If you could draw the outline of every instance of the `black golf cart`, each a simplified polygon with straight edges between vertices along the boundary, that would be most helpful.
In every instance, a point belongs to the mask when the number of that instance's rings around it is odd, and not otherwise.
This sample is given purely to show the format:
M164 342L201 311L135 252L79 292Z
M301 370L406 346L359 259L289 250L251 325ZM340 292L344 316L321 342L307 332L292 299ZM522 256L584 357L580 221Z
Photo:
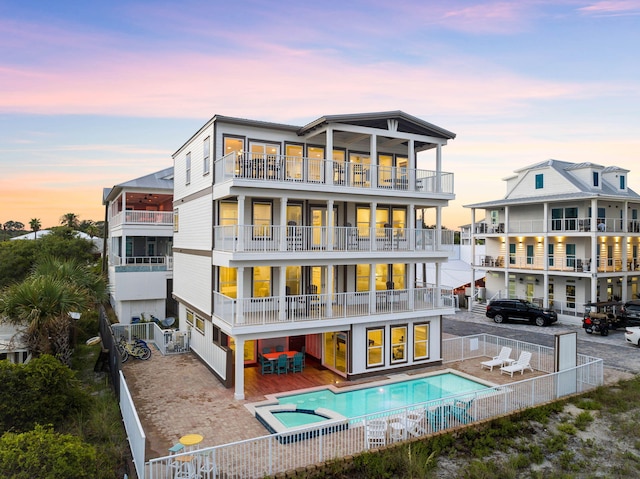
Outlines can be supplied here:
M583 327L587 334L599 333L603 336L607 336L610 329L614 330L619 327L624 327L624 319L622 315L622 303L615 301L606 301L602 302L593 302L585 304L585 311L583 319Z

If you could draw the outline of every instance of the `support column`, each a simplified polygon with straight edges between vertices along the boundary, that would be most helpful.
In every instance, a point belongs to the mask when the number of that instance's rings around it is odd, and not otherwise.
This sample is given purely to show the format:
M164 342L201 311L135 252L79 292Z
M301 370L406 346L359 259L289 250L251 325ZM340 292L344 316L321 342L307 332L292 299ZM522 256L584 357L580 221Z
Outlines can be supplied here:
M370 188L378 188L378 172L377 149L377 136L373 134L370 138L370 172L371 170L370 178Z
M374 251L377 250L377 229L376 218L377 202L370 202L370 226L369 230L370 242L370 251Z
M327 200L327 222L326 231L327 251L333 251L334 247L334 237L335 231L334 224L335 226L334 215L334 200Z
M408 160L407 176L408 184L408 191L418 191L417 174L416 176L417 168L417 162L415 152L415 144L413 138L408 141L408 150L407 154Z
M236 298L236 319L235 323L240 324L244 323L244 273L245 267L238 267L237 270Z
M475 234L476 228L475 217L476 209L471 207L471 228L470 232L471 258L471 268L470 289L470 293L469 299L468 310L471 310L474 302L475 288L475 281L476 249L476 245Z
M377 304L376 297L375 269L376 264L370 262L370 275L369 279L370 283L369 292L370 296L369 297L369 308L372 313L375 313Z
M416 284L416 273L415 275L416 268L416 264L414 263L409 265L408 272L408 302L409 302L408 306L410 311L414 311L413 310L415 303L415 297L417 293Z
M416 220L415 205L411 202L408 207L408 212L407 216L411 224L405 225L406 231L406 238L408 242L408 251L416 251L416 246L415 242L416 238Z
M279 239L279 251L287 251L287 242L289 241L288 234L289 233L287 225L287 216L286 214L288 199L287 197L282 197L280 201L280 224L279 233L277 236Z
M238 195L238 215L237 213L238 222L237 246L236 250L240 252L240 251L244 251L245 241L245 227L244 216L246 196L242 195Z
M436 148L436 179L435 192L442 192L441 177L441 164L442 162L441 157L442 145L438 144Z
M239 400L245 400L244 389L244 346L245 340L240 338L235 337L235 388L234 399Z
M326 144L325 159L326 157L325 166L325 176L326 180L325 183L329 185L334 185L334 178L333 147L333 130L330 126L326 131Z
M434 240L435 251L440 251L442 243L442 206L436 206L436 230L435 232L436 236Z
M283 321L287 320L287 313L288 301L289 299L286 294L286 266L281 266L278 268L279 276L278 281L279 289L278 287L279 307L279 320Z
M333 298L333 292L335 291L334 284L335 279L334 274L334 265L326 265L326 279L325 298L326 298L324 314L323 317L326 318L332 318L333 316L332 310Z

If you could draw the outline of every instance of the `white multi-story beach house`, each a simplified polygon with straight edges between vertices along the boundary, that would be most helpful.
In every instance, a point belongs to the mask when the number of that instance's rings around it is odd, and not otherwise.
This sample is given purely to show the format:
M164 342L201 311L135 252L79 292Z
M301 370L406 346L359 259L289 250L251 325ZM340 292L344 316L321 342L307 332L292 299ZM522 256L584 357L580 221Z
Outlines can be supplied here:
M474 268L486 270L486 292L489 299L497 296L534 300L563 314L574 316L582 316L585 303L615 299L624 301L638 298L640 227L640 196L629 188L627 182L628 170L613 166L607 167L591 163L572 163L554 160L548 160L515 171L515 174L506 178L507 194L503 199L467 205L471 210L472 246L484 239L486 252L474 255ZM479 216L484 220L476 222L476 210L482 210Z
M448 259L454 232L442 230L442 210L454 196L453 174L442 171L441 149L455 134L400 111L388 112L324 116L302 127L215 115L174 153L174 297L179 303L180 328L191 330L191 348L226 386L235 385L235 398L244 399L244 366L257 363L260 353L268 348L303 351L346 379L438 363L441 359L441 315L454 313L453 294L439 285L416 282L416 267L427 261L440 264ZM423 229L423 220L431 212L436 229Z
M126 324L145 318L150 319L151 315L161 319L174 314L173 307L174 302L171 297L173 276L173 257L172 253L173 235L173 168L170 167L157 172L104 189L103 200L106 210L106 228L108 233L106 238L110 302L120 322Z

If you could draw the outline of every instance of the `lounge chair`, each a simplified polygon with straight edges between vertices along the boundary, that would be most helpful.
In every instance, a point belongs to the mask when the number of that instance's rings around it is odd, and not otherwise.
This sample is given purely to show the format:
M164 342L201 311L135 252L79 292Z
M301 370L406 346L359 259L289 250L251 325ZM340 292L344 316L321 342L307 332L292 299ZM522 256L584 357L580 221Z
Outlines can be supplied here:
M510 374L512 378L514 373L520 371L522 375L525 369L528 369L533 372L530 362L532 356L532 352L522 351L518 359L513 364L506 366L500 367L501 373Z
M510 355L512 351L512 348L503 346L500 351L498 355L489 360L481 362L481 369L485 368L485 367L492 371L493 367L496 366L502 367L507 363L511 363L514 361L510 359Z
M413 436L417 437L425 435L427 432L425 428L426 418L426 413L425 408L421 407L416 409L409 411L406 416L406 429L407 433Z
M386 419L372 419L367 422L365 428L365 436L367 450L373 447L380 447L386 445L386 436L388 425Z
M456 399L453 404L450 408L450 415L462 424L467 424L474 421L474 419L470 412L473 402L473 398L468 400Z
M437 406L429 407L426 413L427 418L433 432L436 432L442 429L446 429L450 426L448 422L450 411L451 406L447 404L443 404Z

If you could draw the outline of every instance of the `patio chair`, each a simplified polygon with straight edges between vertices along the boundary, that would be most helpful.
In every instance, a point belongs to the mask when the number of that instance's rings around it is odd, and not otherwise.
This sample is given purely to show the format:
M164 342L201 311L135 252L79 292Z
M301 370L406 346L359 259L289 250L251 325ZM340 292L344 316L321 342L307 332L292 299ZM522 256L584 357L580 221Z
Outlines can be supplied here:
M462 424L467 424L474 421L474 417L469 413L473 403L473 397L469 400L456 399L450 409L450 415Z
M425 428L426 417L426 413L425 408L422 407L415 409L408 412L406 418L406 429L407 433L413 436L418 437L426 434L427 432Z
M262 374L270 374L274 373L274 361L263 357L264 356L260 356L261 375Z
M276 346L276 352L284 352L284 346L280 345Z
M481 369L485 368L485 367L492 371L494 366L499 366L501 367L505 365L505 363L510 363L514 361L510 359L510 355L512 351L512 348L503 346L500 351L498 355L494 357L490 360L481 362Z
M277 360L276 367L276 371L278 375L282 373L287 373L288 371L288 356L285 354L280 354Z
M208 453L202 453L198 455L197 462L197 473L199 478L217 478L217 467L215 457L215 452L210 452Z
M513 364L506 366L500 367L501 373L508 374L513 377L514 372L521 372L521 376L526 368L533 372L530 362L533 353L526 351L522 351L518 359Z
M272 348L270 347L263 347L262 350L262 354L267 354L271 353Z
M370 419L365 426L365 440L367 449L374 447L381 447L386 445L387 421L384 419Z
M303 361L303 353L299 352L293 356L293 360L291 366L291 371L295 373L296 372L302 372L304 368Z
M448 420L450 405L444 405L429 407L426 413L427 419L430 425L433 432L436 432L443 429L447 429L449 427Z

